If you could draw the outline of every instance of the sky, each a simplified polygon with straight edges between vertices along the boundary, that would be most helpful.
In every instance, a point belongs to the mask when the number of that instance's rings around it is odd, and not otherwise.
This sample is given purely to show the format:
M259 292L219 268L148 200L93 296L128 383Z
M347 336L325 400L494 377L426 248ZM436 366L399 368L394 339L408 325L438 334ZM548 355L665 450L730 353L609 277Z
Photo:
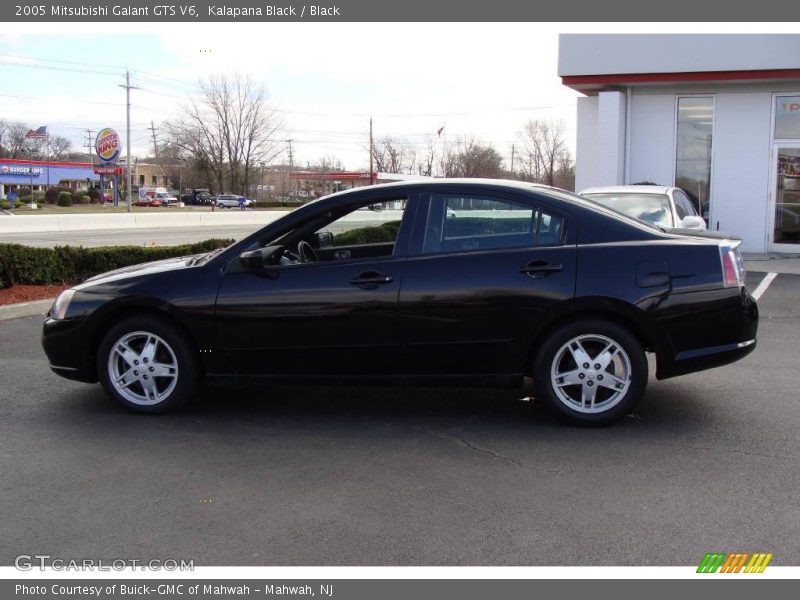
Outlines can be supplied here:
M569 147L575 148L577 93L562 85L557 73L558 33L695 32L747 32L749 24L443 23L124 23L89 24L23 23L0 32L0 119L23 121L33 128L48 125L52 134L67 136L76 148L86 143L86 129L116 128L125 138L125 92L121 87L125 69L130 69L135 90L131 91L132 155L152 155L151 121L158 131L164 122L180 116L181 106L196 92L198 80L216 74L243 74L264 85L283 120L281 139L294 139L295 164L303 165L334 155L349 169L366 169L369 161L367 146L370 115L374 120L375 139L388 135L407 138L413 147L445 127L437 143L451 145L464 136L493 145L508 163L523 124L530 119L562 120ZM793 24L758 24L763 31L793 30ZM275 162L287 162L288 144L281 144L282 153Z
M264 84L283 121L281 139L292 139L296 164L313 163L323 157L337 156L350 169L367 168L369 117L373 117L375 139L388 135L404 137L415 147L444 127L439 143L451 145L464 136L491 144L507 160L525 122L532 118L562 120L569 143L574 147L576 93L561 85L557 72L558 35L552 28L528 24L361 24L300 23L218 24L64 25L42 24L0 34L0 118L23 121L34 128L47 124L51 133L68 137L75 148L86 145L86 129L115 128L125 137L124 69L130 69L135 90L131 91L132 155L152 155L151 120L158 131L163 122L176 117L197 88L197 81L210 75L240 73ZM276 162L287 161L288 143Z

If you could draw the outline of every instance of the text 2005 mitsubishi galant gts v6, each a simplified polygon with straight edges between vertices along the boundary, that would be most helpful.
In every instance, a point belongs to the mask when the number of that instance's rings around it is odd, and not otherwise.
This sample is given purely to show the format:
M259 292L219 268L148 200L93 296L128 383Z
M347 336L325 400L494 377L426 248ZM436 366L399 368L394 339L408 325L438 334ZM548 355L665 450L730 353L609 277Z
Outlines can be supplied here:
M649 375L645 352L655 353L659 380L733 362L755 349L758 318L756 303L744 286L743 265L737 242L693 231L691 236L666 232L569 193L531 184L486 180L437 180L376 186L338 193L305 205L225 249L201 255L159 261L99 275L60 294L44 322L43 343L54 372L84 382L101 382L109 396L134 411L155 413L177 408L191 398L201 377L248 380L366 382L515 386L532 376L536 396L573 423L606 424L628 413L643 395Z

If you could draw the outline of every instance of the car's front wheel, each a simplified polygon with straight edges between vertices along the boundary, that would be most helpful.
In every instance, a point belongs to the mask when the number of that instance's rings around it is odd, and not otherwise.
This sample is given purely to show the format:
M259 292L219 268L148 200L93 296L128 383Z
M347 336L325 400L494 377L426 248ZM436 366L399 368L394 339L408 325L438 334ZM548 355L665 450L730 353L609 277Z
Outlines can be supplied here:
M537 356L534 367L534 378L537 394L560 416L573 423L584 425L607 425L630 413L643 396L648 381L648 365L642 345L629 330L613 322L600 320L585 320L565 325L556 330L546 339Z
M143 315L129 318L115 325L104 337L98 349L97 368L101 382L108 395L130 410L146 413L162 413L182 407L195 392L198 376L196 353L183 335L166 320L153 316Z

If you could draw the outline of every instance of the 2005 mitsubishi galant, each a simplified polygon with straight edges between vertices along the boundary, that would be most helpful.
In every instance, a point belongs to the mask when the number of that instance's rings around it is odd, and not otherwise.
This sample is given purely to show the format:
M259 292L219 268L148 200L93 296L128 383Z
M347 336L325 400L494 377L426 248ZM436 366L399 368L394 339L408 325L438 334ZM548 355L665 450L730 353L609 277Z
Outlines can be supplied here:
M536 396L573 423L606 424L628 413L643 395L648 379L647 351L655 354L659 380L736 361L755 349L758 318L756 303L746 289L738 242L700 233L690 236L666 232L569 193L539 185L488 180L431 180L349 190L309 203L221 251L134 266L97 276L60 294L44 322L43 343L54 372L84 382L100 382L111 397L134 411L155 413L173 409L190 400L201 377L275 380L521 386L525 376L533 378Z

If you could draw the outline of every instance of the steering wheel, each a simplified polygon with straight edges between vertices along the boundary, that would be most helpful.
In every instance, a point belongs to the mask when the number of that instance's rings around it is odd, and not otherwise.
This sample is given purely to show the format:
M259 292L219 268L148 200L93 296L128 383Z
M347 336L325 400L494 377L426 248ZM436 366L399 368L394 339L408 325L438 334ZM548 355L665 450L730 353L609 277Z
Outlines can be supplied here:
M310 262L314 262L318 261L318 257L316 252L309 242L302 240L298 244L297 248L301 261L305 263Z

